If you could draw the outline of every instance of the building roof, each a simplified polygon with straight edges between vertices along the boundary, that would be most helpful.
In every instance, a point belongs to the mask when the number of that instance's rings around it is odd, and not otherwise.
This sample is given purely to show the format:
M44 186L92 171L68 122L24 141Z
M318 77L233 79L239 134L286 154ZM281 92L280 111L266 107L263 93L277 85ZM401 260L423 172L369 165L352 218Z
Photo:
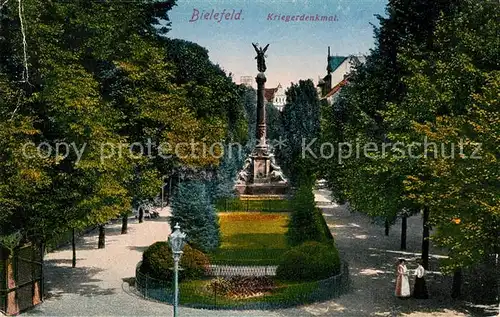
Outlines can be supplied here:
M336 93L344 86L348 83L348 81L349 77L346 77L339 83L330 90L324 97L324 98L328 98L332 96Z
M264 95L266 101L271 102L274 98L275 93L277 92L278 88L265 88Z
M344 60L348 58L349 57L341 56L328 56L328 61L327 70L331 72L335 71L344 61Z
M265 88L264 96L267 102L272 102L277 91L282 87L280 83L277 84L279 85L275 88Z

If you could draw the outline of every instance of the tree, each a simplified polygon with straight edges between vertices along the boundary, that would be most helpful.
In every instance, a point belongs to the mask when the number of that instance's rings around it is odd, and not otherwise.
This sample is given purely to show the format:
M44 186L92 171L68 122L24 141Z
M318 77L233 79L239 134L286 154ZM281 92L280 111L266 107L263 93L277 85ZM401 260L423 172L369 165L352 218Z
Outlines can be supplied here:
M289 177L291 183L296 186L306 182L312 186L314 181L315 167L314 157L307 155L303 155L303 143L308 144L320 136L320 105L318 96L312 80L300 80L298 84L293 84L286 90L287 102L283 111L283 134L286 141L285 148L278 153L280 161L283 165L283 168ZM313 146L313 152L318 153L317 148Z
M278 140L283 137L282 114L273 104L269 103L266 106L266 120L267 132L266 136L269 141L269 144L272 145Z
M425 137L428 143L439 145L431 148L428 154L432 159L421 160L421 170L426 172L410 176L406 183L412 194L409 198L431 207L429 222L436 227L436 232L432 238L435 243L449 250L449 259L443 263L443 270L450 273L479 263L492 254L498 253L500 225L498 202L499 174L497 145L499 139L498 96L500 84L499 68L495 58L500 52L494 40L500 30L497 22L499 5L493 1L463 1L451 14L440 19L435 34L435 50L431 55L425 57L407 52L401 58L412 74L404 79L408 88L407 100L400 109L406 117L413 114L412 131L416 137ZM454 293L460 293L455 288Z
M288 230L286 234L289 245L295 246L307 241L315 241L322 242L324 239L324 235L321 228L318 224L316 213L316 209L313 192L309 184L303 184L296 192L291 202L292 210L288 226Z
M405 65L400 57L403 52L423 56L434 50L436 24L440 16L449 14L453 9L455 1L436 1L420 0L411 2L395 0L389 2L386 9L387 17L378 16L380 27L375 29L376 46L370 53L364 65L359 65L349 78L349 84L342 89L339 96L330 109L324 107L324 112L331 121L324 120L324 139L346 145L339 149L338 157L326 162L327 178L338 201L348 200L354 209L385 220L387 234L388 225L404 210L414 213L420 209L424 210L423 234L428 234L429 224L427 223L429 208L412 199L408 199L409 195L405 182L410 175L421 172L419 161L401 153L402 149L392 146L388 152L378 147L382 144L407 144L412 138L410 130L412 115L404 116L398 110L405 101L407 90L404 77L412 73ZM368 154L354 157L353 148L364 148L375 143L378 149ZM428 260L428 239L424 238L422 245L422 257L426 265ZM344 156L350 158L341 160Z
M244 85L240 85L239 88L240 97L242 101L245 112L246 117L248 124L247 132L248 136L248 143L250 146L250 152L256 144L256 128L257 96L257 91L250 87Z
M167 59L175 64L180 66L175 68L175 78L174 82L184 87L187 92L187 107L193 110L196 114L197 118L203 118L213 124L216 117L224 126L224 130L215 130L212 128L210 135L214 135L213 139L217 141L224 139L236 142L244 143L247 139L247 123L244 118L245 109L241 101L238 87L219 65L213 64L209 59L207 50L197 44L183 40L177 39L165 39ZM200 139L207 138L207 135L203 135ZM221 131L221 135L216 134Z
M391 216L402 210L423 210L423 231L422 256L424 263L428 264L428 254L430 227L436 228L432 238L437 245L448 248L450 257L441 268L446 272L455 272L454 295L459 294L460 269L472 266L498 250L498 216L497 202L498 157L494 145L498 140L498 117L495 112L498 89L498 66L495 57L499 54L494 35L498 33L497 19L498 3L492 2L462 1L412 2L409 6L399 1L391 1L388 6L389 17L381 20L381 27L376 33L378 46L371 53L365 65L357 69L331 109L326 112L338 126L330 127L327 135L338 141L364 145L370 142L386 142L407 144L424 141L432 145L415 148L411 156L394 147L385 155L378 150L367 157L346 160L329 175L330 183L334 184L357 210L364 211L380 209L383 215ZM463 150L462 156L442 155L444 147L447 151L461 142ZM483 157L479 162L469 159L478 143L482 145L477 154Z
M196 248L205 252L209 252L213 251L219 246L220 238L218 218L209 193L204 183L200 181L190 180L179 184L174 195L172 202L172 216L170 220L170 224L172 228L178 223L187 236L187 241Z
M27 204L18 210L15 218L3 219L2 227L11 230L23 230L28 240L39 239L43 241L65 230L83 227L93 224L102 224L121 213L130 210L130 200L126 188L126 183L133 173L133 165L127 156L101 161L102 144L122 144L126 139L115 132L122 114L101 93L99 70L114 60L126 57L138 41L127 41L134 34L139 34L144 38L155 39L158 33L165 33L169 28L154 29L173 5L173 1L152 2L148 1L137 1L132 4L117 3L49 2L23 2L21 13L13 3L2 6L0 14L2 27L0 58L0 70L2 81L20 93L15 109L8 110L14 118L14 113L33 123L33 142L44 142L53 148L61 142L82 150L81 156L70 150L68 155L50 156L47 152L46 169L39 177L46 175L52 184L40 195L36 195L36 202L26 200ZM21 34L26 36L27 46L23 45ZM20 23L19 13L25 22L24 28Z

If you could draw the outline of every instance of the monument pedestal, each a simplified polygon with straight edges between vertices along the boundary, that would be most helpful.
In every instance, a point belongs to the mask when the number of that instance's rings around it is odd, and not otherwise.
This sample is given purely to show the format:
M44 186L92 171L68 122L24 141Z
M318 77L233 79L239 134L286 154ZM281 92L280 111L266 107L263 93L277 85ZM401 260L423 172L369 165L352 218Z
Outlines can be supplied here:
M253 44L257 53L258 67L259 72L256 77L257 87L257 107L256 138L258 143L251 155L246 160L243 169L239 172L235 190L238 195L257 195L261 196L268 195L286 195L288 188L288 182L285 178L280 168L275 161L273 154L269 152L269 148L266 141L266 125L265 96L264 96L266 77L264 73L266 69L264 58L264 54L267 49L268 45L263 49L258 50L257 45Z
M235 188L236 191L239 196L244 195L286 195L289 186L287 181L282 174L281 169L276 163L273 155L266 150L256 148L256 149L247 159L245 167L239 174L239 178Z

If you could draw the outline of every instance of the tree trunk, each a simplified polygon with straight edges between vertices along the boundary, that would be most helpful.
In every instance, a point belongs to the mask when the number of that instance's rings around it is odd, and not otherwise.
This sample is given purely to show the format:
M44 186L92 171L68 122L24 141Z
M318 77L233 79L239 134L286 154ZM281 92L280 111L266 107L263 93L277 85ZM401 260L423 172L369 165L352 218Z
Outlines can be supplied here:
M387 218L385 221L385 236L388 236L389 234L389 227L390 229L389 221Z
M172 192L171 187L172 189L172 176L169 180L169 184L168 191L169 191L167 199L167 206L171 205L170 204L170 200Z
M76 267L76 235L74 227L72 230L72 266L73 268Z
M144 211L141 205L138 210L138 215L139 213L138 218L140 224L141 222L142 224L144 215Z
M429 227L428 223L429 219L429 215L430 211L428 206L425 206L423 210L423 228L422 249L422 262L423 267L427 270L429 269Z
M452 290L451 297L455 299L460 297L461 295L462 274L462 270L461 269L457 269L454 273L453 277Z
M122 216L122 223L121 234L127 234L128 224L128 214L126 214Z
M41 272L40 271L41 280L40 285L42 297L45 295L45 288L44 290L45 278L44 264L45 256L45 248L46 244L45 241L42 241L40 248L41 248L41 264L40 268Z
M104 224L100 224L99 227L99 231L98 248L100 249L105 248L105 226Z
M405 216L402 217L401 232L401 241L400 250L406 250L407 231L407 217Z

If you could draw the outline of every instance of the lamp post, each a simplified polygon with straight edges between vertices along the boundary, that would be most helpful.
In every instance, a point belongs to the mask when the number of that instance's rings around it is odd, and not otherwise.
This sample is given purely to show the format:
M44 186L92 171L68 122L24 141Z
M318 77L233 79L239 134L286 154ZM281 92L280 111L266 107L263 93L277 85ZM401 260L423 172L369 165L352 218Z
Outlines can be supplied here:
M172 250L174 262L174 299L173 312L174 312L173 316L177 317L178 301L179 290L178 281L178 273L179 269L178 264L181 257L183 253L182 249L183 250L185 243L186 234L180 231L180 227L178 223L175 224L173 233L168 237L168 242Z

